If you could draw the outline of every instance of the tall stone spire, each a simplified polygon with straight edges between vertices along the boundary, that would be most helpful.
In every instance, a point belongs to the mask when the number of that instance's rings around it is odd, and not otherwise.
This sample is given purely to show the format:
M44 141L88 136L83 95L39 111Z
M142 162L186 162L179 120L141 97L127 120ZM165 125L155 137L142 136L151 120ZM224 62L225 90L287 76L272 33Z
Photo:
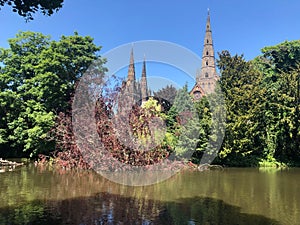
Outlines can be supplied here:
M146 99L144 98L148 97L147 81L146 72L146 61L144 56L144 58L142 71L141 84L141 95L142 99Z
M204 43L202 55L202 61L201 70L199 74L197 74L196 83L196 84L191 92L191 94L197 94L193 92L197 92L199 97L199 93L196 91L200 91L200 87L204 93L200 96L214 92L215 87L216 83L219 78L216 71L216 67L215 60L213 42L212 35L210 17L210 13L208 9L208 11L205 33Z
M130 63L128 69L128 75L127 82L129 82L130 83L135 81L135 69L134 60L133 47L131 50L130 59Z
M208 14L206 24L206 28L204 41L204 45L202 55L202 64L200 78L215 78L216 74L216 69L215 60L213 43L212 36L211 26L210 19L210 14L208 9Z
M128 73L127 80L125 83L125 88L124 93L126 93L127 97L127 103L129 102L133 102L140 98L139 88L139 84L136 82L135 71L134 56L133 51L133 47L132 47L130 55L130 62L128 68Z

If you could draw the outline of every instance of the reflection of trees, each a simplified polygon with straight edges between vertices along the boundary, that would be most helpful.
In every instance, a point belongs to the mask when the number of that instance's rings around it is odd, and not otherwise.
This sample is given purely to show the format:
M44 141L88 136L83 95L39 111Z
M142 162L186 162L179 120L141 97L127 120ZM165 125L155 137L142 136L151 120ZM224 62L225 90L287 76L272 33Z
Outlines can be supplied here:
M55 205L55 214L59 213L58 217L62 219L62 221L70 222L73 224L146 224L151 221L158 217L162 204L152 200L139 199L133 198L128 198L117 195L106 193L100 193L93 196L63 200L57 206L56 202L48 202L50 206L54 203Z
M223 201L210 198L203 198L199 197L182 199L178 199L177 201L163 202L141 198L126 197L107 193L101 193L88 197L80 197L68 199L60 201L48 201L45 205L40 201L34 201L23 205L19 208L7 207L1 210L1 212L5 211L7 216L0 216L0 222L6 225L8 221L13 224L108 224L162 224L166 225L171 224L215 224L230 225L235 224L246 225L250 225L254 224L259 225L280 225L277 221L261 216L241 213L240 208L227 204Z
M289 172L290 180L283 172L275 173L259 173L254 170L243 170L243 176L239 170L221 171L209 171L201 173L192 173L185 171L159 184L143 187L132 187L113 183L97 174L90 171L49 170L41 167L37 168L29 167L20 168L13 172L0 174L0 224L123 224L165 224L187 224L188 220L198 224L280 224L276 221L254 214L262 214L270 218L276 218L284 224L297 224L299 208L297 190L297 173ZM291 190L289 194L283 190ZM281 219L285 216L289 219Z

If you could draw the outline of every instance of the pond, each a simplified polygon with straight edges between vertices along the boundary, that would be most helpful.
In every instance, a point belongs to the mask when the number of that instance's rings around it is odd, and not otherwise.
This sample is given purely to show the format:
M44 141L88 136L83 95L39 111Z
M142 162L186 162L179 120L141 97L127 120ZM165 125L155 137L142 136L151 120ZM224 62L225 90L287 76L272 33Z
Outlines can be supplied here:
M91 224L146 224L170 224L239 225L266 225L270 224L277 225L300 225L300 169L276 170L262 170L250 168L227 168L223 170L198 172L182 171L165 181L150 186L138 187L132 187L114 183L91 171L76 172L38 167L30 164L9 172L0 173L0 224L56 224L76 224L80 225Z

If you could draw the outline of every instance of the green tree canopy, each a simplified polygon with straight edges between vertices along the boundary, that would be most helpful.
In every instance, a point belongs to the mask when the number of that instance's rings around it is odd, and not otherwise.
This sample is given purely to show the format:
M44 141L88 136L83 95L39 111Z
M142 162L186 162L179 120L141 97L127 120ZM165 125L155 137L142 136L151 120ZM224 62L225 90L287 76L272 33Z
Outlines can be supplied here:
M45 139L48 132L54 124L56 116L59 112L63 112L69 109L69 102L75 87L75 83L83 74L92 62L97 59L101 62L98 52L101 49L95 45L91 37L84 37L80 36L76 33L72 36L62 36L59 41L52 41L49 36L33 32L20 32L13 38L9 40L9 49L0 49L1 74L0 77L1 110L0 133L0 145L2 144L15 153L25 151L25 155L29 155L33 156L41 152L45 153L50 150L49 144Z
M155 92L152 94L156 97L162 98L169 101L172 105L174 101L177 93L177 91L175 87L171 85L167 85L167 86L161 89L156 92Z
M246 62L242 56L231 56L228 51L224 51L219 54L218 66L222 75L220 80L220 84L225 97L227 114L226 127L226 134L222 149L219 156L226 159L225 162L232 165L256 165L263 151L264 145L265 132L263 128L264 124L262 112L264 105L263 97L264 95L264 90L261 85L262 74L253 66L251 62Z
M292 41L290 42L284 42L274 46L266 47L262 49L262 54L253 60L248 62L244 60L243 56L231 56L228 51L223 51L218 62L221 74L220 84L225 97L227 113L226 134L223 146L220 152L221 161L226 164L243 166L248 165L280 165L281 163L293 165L299 164L300 155L299 151L300 137L299 121L300 83L300 41Z
M269 46L262 49L262 51L263 55L259 57L266 68L266 69L270 68L274 70L274 72L278 72L282 71L287 72L296 68L299 63L300 59L300 40L297 40L293 41L287 41L274 46Z
M300 61L300 40L295 40L297 41L284 42L274 46L269 46L262 49L262 55L254 59L254 64L264 73L263 85L267 92L266 97L266 103L265 116L267 130L268 159L288 163L286 164L298 162L300 158L299 147L300 142L299 119L299 102Z

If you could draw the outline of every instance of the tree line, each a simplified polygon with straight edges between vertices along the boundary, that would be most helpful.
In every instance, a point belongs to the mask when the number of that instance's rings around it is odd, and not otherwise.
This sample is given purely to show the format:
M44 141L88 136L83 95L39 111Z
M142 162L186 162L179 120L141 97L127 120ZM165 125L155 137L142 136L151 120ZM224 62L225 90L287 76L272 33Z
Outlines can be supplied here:
M111 119L114 112L109 97L115 95L100 95L95 108L95 114L99 138L118 160L131 165L149 165L172 156L173 159L182 158L198 164L208 149L219 148L213 163L231 166L298 166L300 161L299 95L300 69L300 41L289 41L273 46L263 48L261 54L252 60L246 61L242 55L232 55L227 51L220 52L217 62L220 73L220 78L215 94L209 95L195 102L190 96L187 85L178 91L170 85L153 94L158 98L150 98L146 104L134 107L130 115L130 126L136 139L145 146L152 134L161 142L146 153L133 151L119 142L111 126ZM99 54L101 47L95 45L89 36L83 37L76 33L70 36L63 36L56 42L48 36L33 32L19 32L16 37L8 40L9 48L0 48L0 157L54 157L62 166L89 168L76 145L72 128L72 104L74 92L78 81L94 61L99 62L96 69L105 74L105 60ZM162 137L151 128L151 121L155 117L165 122L166 129ZM226 111L224 129L218 129L214 115L219 115L222 110ZM165 110L160 106L159 97L171 101L171 107ZM224 99L224 110L218 106L216 100L221 92ZM217 140L221 135L225 140Z

